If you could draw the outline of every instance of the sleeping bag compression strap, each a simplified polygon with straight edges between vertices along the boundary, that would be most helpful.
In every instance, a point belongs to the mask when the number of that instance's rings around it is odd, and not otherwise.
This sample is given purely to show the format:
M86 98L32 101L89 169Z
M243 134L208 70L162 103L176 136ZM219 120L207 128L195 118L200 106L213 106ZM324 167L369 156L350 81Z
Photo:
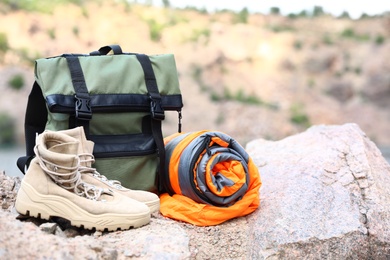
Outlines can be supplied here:
M45 129L46 124L48 111L47 113L46 103L41 89L37 82L34 82L32 89L29 95L28 100L25 117L25 122L24 126L25 134L26 152L26 156L19 157L17 161L17 165L20 171L25 174L31 160L34 156L34 150L36 134L42 133Z
M162 132L161 121L164 120L165 116L161 101L161 95L160 95L156 79L151 62L148 56L143 54L136 54L136 56L141 65L144 72L145 82L146 86L149 96L150 100L151 118L151 125L153 137L155 141L158 151L159 159L158 180L157 178L158 183L157 186L160 193L167 189L163 185L162 177L165 170L165 149Z

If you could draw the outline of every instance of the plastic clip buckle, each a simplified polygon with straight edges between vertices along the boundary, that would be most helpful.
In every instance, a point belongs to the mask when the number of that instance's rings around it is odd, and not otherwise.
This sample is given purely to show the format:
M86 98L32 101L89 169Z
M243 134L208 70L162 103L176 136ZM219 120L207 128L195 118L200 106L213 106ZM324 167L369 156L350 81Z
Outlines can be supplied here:
M152 99L150 104L151 108L151 114L153 119L160 120L164 120L165 118L164 109L162 107L161 103L161 99Z
M90 99L82 98L75 96L76 100L75 105L75 112L76 112L75 116L77 119L84 120L90 120L92 117L92 112L90 104Z

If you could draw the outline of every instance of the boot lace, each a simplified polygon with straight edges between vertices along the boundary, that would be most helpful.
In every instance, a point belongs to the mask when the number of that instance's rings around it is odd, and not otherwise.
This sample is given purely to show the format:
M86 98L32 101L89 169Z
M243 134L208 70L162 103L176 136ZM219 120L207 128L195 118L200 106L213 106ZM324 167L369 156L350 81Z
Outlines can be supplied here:
M81 159L77 156L78 163L74 166L70 167L59 165L49 161L44 158L39 154L38 145L34 146L34 151L38 160L40 167L46 172L53 181L61 187L67 190L71 191L80 196L93 200L100 200L101 195L104 193L111 194L111 192L102 188L97 187L89 184L82 181L81 176L80 165ZM58 172L58 170L64 170L64 172Z
M110 180L105 176L96 171L96 168L90 167L86 165L92 165L95 161L94 155L89 153L81 153L80 155L79 153L80 161L80 167L79 169L80 173L87 173L91 174L96 178L112 187L113 187L120 190L128 190L128 189L122 186L120 181L116 180Z

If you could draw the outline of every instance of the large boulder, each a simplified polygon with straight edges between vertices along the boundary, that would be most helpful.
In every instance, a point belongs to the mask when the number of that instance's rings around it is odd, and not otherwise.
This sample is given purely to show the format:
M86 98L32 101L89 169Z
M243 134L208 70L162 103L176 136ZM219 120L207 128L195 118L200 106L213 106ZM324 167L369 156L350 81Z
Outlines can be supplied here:
M354 123L340 126L314 126L302 133L274 142L261 139L250 142L246 147L248 152L259 168L263 183L260 194L261 204L258 210L246 217L231 220L217 226L199 227L164 218L159 214L154 214L150 224L140 228L126 231L108 232L95 232L73 228L58 220L54 223L41 220L20 217L15 211L13 205L20 183L20 179L0 173L0 194L2 199L0 213L0 259L48 258L53 259L124 259L128 258L149 259L322 259L390 259L390 167L376 147Z
M259 167L263 183L261 190L261 208L249 217L250 229L250 246L248 256L253 259L295 259L299 258L312 259L388 259L390 255L390 185L390 167L376 147L354 123L340 126L313 126L305 132L276 142L257 140L250 142L247 146L247 150Z

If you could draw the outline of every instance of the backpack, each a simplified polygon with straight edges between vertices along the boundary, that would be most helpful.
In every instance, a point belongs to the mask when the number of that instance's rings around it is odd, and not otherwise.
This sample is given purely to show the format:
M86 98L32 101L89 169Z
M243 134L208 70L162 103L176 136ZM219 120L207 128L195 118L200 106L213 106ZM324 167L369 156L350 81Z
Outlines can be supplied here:
M165 110L177 111L179 116L179 133L181 126L181 110L183 106L174 56L170 54L148 56L144 54L132 53L124 53L119 45L108 45L88 54L68 54L35 60L35 80L28 101L25 117L25 130L26 156L20 157L16 163L23 174L34 156L35 136L46 130L58 131L83 126L87 138L95 143L93 153L96 161L93 166L99 172L108 178L120 181L124 187L155 192L160 192L164 190L160 176L164 172L165 152L162 130L162 122L165 117Z

